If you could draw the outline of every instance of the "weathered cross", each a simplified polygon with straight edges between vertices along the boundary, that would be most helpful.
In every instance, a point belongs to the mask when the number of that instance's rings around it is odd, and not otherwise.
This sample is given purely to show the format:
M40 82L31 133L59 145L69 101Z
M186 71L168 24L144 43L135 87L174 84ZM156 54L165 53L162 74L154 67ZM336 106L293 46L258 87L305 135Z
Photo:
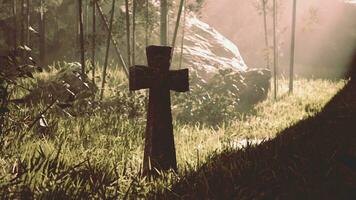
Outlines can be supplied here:
M170 71L171 55L172 48L165 46L150 46L146 48L146 53L148 62L148 66L139 66L137 65L130 68L129 86L131 91L149 88L149 99L146 128L143 170L144 175L150 174L156 170L168 170L170 169L177 170L176 155L174 142L173 131L171 108L170 90L173 90L177 92L184 92L189 91L189 76L188 69L174 71Z

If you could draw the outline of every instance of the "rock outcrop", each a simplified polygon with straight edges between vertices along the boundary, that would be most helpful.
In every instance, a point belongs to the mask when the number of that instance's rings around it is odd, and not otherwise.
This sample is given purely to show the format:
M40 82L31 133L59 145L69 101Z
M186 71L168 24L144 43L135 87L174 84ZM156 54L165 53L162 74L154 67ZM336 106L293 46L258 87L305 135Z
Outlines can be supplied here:
M186 22L185 27L186 33L184 43L183 60L184 66L189 67L189 69L193 71L198 73L203 78L207 79L220 70L229 69L242 72L247 70L247 66L244 61L236 45L229 40L207 24L201 21L196 17L190 14Z
M29 94L23 98L13 101L19 103L32 104L36 104L40 102L43 102L47 104L57 100L61 104L65 105L70 104L76 101L80 101L86 99L95 95L97 88L89 79L86 75L80 75L81 67L80 63L68 63L60 70L49 75L49 77L45 79L39 79L38 82Z
M184 44L183 59L184 67L189 67L191 74L195 74L206 82L214 82L217 77L216 75L221 76L221 73L226 73L226 76L233 76L233 77L225 80L231 80L236 79L240 81L234 83L234 84L224 81L215 84L221 84L222 88L228 89L235 86L238 90L236 94L243 104L252 105L266 98L270 86L271 72L267 69L249 69L242 57L236 45L229 40L213 28L192 15L188 15L185 26L186 34ZM190 84L194 87L194 81Z

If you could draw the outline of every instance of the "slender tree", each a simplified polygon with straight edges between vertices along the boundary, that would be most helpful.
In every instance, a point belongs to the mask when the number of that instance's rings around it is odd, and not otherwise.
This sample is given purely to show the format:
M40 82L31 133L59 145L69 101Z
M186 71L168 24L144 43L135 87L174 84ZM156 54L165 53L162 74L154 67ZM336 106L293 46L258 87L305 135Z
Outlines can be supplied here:
M167 0L160 0L160 41L161 45L168 45L168 5Z
M40 0L40 6L39 23L39 51L40 65L41 67L45 67L45 49L46 45L45 34L45 17L44 8L44 4L43 0Z
M276 101L277 97L277 47L277 35L276 31L277 27L277 9L276 0L273 0L273 30L274 52L274 67L273 71L274 89L274 98Z
M173 50L172 48L172 54L173 54L175 46L177 36L180 23L181 16L184 4L184 0L180 0L180 2L177 18L175 26L174 34L173 35L172 46Z
M289 84L289 93L291 93L293 92L293 88L294 72L294 68L295 50L295 39L296 33L295 35L296 29L296 12L297 0L293 0L293 13L292 22L292 26L291 47L290 64L290 72L289 77L290 75Z
M89 11L89 0L85 0L85 24L84 22L85 29L85 33L89 33L90 29L89 31L90 28L89 23L89 16L90 18ZM88 37L88 34L87 35Z
M80 36L80 45L81 63L81 73L84 74L85 74L85 55L84 38L84 32L83 17L83 13L82 6L83 8L82 0L78 0L79 6L78 4L79 10L79 22L80 32L79 30Z
M16 0L13 0L12 8L13 16L14 21L13 22L14 31L13 38L13 45L15 46L13 46L15 50L17 47L17 4Z
M128 76L128 68L124 60L120 50L115 39L111 36L111 38L110 39L114 47L114 49L118 58L121 63L126 76L127 78ZM108 33L109 31L109 23L108 23L98 2L96 0L95 6L96 4L97 11L99 15L103 22L104 27Z
M183 58L184 46L185 33L186 17L187 13L186 6L186 1L184 1L184 12L183 23L182 32L181 47L179 62L179 68L177 69L181 69L182 65Z
M148 33L149 29L149 0L146 0L146 11L145 15L146 19L145 34L145 43L146 47L148 46L149 42L149 37Z
M170 17L169 13L170 15L169 11L170 7L169 9L170 3L169 5L169 0L166 0L167 3L165 4L167 4L166 9L167 13L166 11L166 20L167 18L166 26L167 32L166 30L167 35L166 33L167 40L166 38L167 42L166 46L167 45L170 45L170 38L169 40L170 36L170 30L169 32L170 28L170 18L168 17Z
M132 20L132 65L135 65L135 54L136 38L136 10L137 4L136 0L132 0L133 2Z
M94 85L95 83L95 60L96 38L96 7L94 2L92 5L92 81Z
M30 10L30 0L27 0L26 3L26 27L25 25L26 29L26 45L30 47L31 46L30 43L31 38L30 29L31 23L30 25L31 21L30 23L31 19Z
M104 65L103 73L102 78L102 83L100 96L100 100L104 99L103 98L105 88L106 76L107 67L108 63L109 51L110 47L110 43L112 31L112 27L114 15L115 9L115 0L113 0L112 3L111 15L110 20L108 35L107 40L106 47L106 51Z
M269 50L269 48L268 34L267 23L267 12L266 8L268 0L262 0L263 17L264 19L264 32L265 40L266 56L266 62L267 68L270 68Z
M131 57L130 42L131 39L130 34L130 23L129 6L129 1L127 0L125 0L125 10L126 16L125 14L126 18L126 31L127 47L127 60L130 67L132 65L131 61Z
M20 20L20 24L21 28L20 35L20 44L22 47L25 43L25 37L26 39L25 34L25 4L24 0L19 1L21 2L21 6L20 9L21 7L20 15L21 13Z

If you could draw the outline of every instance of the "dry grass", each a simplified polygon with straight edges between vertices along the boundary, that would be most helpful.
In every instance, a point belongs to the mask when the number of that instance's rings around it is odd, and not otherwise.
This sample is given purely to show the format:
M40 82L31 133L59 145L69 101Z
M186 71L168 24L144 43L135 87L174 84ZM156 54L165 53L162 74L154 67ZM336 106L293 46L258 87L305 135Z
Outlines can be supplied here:
M117 198L121 199L126 197L135 198L145 198L153 191L161 191L169 187L177 181L183 179L188 172L194 172L212 156L231 148L232 143L247 138L267 139L276 137L277 133L301 120L314 115L321 110L331 97L345 85L345 81L334 82L323 80L309 80L301 79L296 81L296 92L292 95L286 95L286 81L281 81L281 93L277 102L270 98L256 106L252 112L240 118L221 125L217 127L212 127L202 124L191 125L175 122L175 136L179 174L167 173L161 180L149 181L139 176L142 164L145 120L142 118L131 120L117 113L105 111L99 111L92 116L74 117L59 117L55 115L48 115L48 123L54 127L44 137L35 130L19 132L14 131L10 134L1 138L0 169L0 198L21 198L25 196L36 198ZM106 98L114 96L124 77L121 73L110 70ZM33 115L29 109L22 109L22 115ZM49 75L43 74L39 76L45 77Z

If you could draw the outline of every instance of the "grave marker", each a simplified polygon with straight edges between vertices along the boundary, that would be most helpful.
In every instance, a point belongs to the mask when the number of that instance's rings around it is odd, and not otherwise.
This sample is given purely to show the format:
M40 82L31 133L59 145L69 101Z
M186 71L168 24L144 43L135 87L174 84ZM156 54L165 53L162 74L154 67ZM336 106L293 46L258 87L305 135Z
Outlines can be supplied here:
M169 70L171 62L171 54L172 48L167 46L150 46L146 48L146 53L148 62L148 66L137 65L130 68L129 85L131 91L143 89L149 89L149 98L145 139L143 171L143 175L151 174L155 169L159 170L168 170L170 169L177 170L176 154L175 149L173 131L171 108L170 90L178 92L184 92L189 91L189 76L188 69L178 70Z

